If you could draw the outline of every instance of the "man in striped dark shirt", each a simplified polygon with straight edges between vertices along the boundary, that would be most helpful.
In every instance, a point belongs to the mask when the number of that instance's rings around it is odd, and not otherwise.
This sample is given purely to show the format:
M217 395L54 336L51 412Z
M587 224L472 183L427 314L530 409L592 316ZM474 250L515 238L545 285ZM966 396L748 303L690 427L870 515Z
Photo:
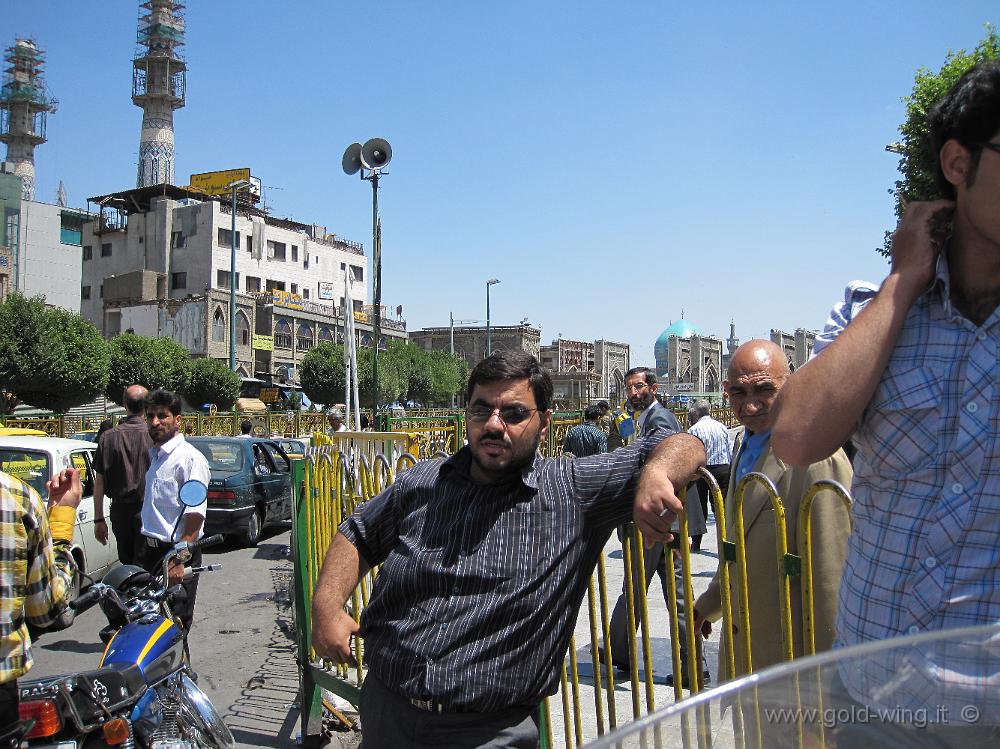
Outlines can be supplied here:
M351 663L351 635L363 636L368 667L361 698L365 749L427 746L536 747L539 702L557 690L559 669L588 580L611 530L634 514L642 530L667 536L671 519L682 506L672 488L684 485L705 459L704 446L695 436L663 430L620 450L584 458L542 458L537 450L549 427L552 386L548 373L528 353L504 351L493 354L474 368L467 389L468 445L450 459L423 461L399 476L393 486L363 505L341 525L326 558L314 596L313 643L318 654ZM376 564L382 565L358 627L343 606L362 576ZM647 463L658 468L639 480L639 470Z

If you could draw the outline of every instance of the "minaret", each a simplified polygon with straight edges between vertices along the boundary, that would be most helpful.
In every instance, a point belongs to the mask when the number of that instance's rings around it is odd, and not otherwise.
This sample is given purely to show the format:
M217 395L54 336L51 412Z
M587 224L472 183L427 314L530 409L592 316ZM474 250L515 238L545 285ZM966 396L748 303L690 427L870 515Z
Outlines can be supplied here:
M730 335L727 341L727 347L730 358L734 354L739 345L739 340L736 336L735 329L735 324L734 320L731 320L730 329Z
M178 52L184 41L185 26L182 12L185 6L174 0L148 0L142 3L138 25L137 49L133 64L133 103L143 109L137 177L137 188L171 182L174 178L174 149L173 110L185 105L186 65Z
M22 198L33 201L35 192L34 150L36 146L46 141L47 113L56 111L57 101L49 95L43 80L44 56L32 39L16 39L15 44L7 49L4 60L7 65L0 94L0 141L7 144L7 161L14 164L13 173L22 179Z

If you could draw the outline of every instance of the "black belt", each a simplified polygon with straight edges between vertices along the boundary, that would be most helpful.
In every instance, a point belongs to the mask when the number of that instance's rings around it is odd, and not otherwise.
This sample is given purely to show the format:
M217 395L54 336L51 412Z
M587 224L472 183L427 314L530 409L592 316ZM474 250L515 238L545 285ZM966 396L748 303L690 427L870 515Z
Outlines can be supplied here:
M431 699L424 700L409 698L409 703L415 707L426 712L445 713L482 713L483 711L471 708L449 706ZM539 706L535 703L527 704L513 705L494 712L520 711L531 712Z

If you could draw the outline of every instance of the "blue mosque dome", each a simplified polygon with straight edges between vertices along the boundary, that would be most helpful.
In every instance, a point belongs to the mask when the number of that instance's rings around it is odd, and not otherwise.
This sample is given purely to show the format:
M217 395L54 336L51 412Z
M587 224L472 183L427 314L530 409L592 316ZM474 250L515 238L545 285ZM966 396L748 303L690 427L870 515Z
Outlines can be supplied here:
M700 331L693 323L683 318L673 323L661 332L654 345L654 355L657 371L661 372L666 370L666 364L668 357L668 340L673 336L680 338L689 338L696 335L701 335Z

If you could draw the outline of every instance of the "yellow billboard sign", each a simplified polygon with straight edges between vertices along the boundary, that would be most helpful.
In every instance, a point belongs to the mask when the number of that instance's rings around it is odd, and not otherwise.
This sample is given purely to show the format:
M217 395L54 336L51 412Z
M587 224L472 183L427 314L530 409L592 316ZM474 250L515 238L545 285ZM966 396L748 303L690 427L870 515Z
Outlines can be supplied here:
M300 310L304 309L304 298L299 294L277 289L272 289L272 302L274 305L281 306L288 308Z
M253 334L252 339L252 349L264 351L273 351L273 336L258 334Z
M250 180L250 168L242 168L196 174L190 175L190 186L211 195L224 195L230 193L230 185L234 182L241 180Z

